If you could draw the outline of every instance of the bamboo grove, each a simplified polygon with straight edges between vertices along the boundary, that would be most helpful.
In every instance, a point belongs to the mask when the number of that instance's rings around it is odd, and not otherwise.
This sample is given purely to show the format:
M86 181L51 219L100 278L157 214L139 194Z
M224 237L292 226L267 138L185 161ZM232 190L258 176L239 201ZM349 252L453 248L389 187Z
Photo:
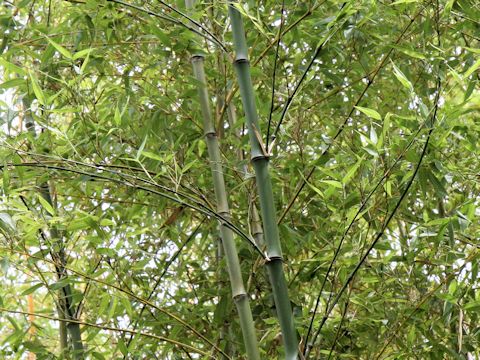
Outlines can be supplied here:
M0 157L1 161L0 256L0 359L480 359L480 297L478 277L480 196L478 139L480 135L480 4L474 0L301 1L25 0L4 0L0 5Z

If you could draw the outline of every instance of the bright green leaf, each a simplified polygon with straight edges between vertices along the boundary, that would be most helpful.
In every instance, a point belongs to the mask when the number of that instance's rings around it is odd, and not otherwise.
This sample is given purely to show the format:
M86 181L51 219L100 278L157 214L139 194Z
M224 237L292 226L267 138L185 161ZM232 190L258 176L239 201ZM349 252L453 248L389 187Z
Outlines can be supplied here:
M33 91L38 101L41 105L46 105L46 98L44 93L39 85L37 80L31 71L29 74L32 86Z
M48 40L57 51L61 54L68 59L73 59L73 57L70 51L69 51L65 48L51 39L49 37Z
M375 110L372 109L359 106L355 106L356 110L357 109L369 117L370 117L377 120L381 120L382 118L380 114Z

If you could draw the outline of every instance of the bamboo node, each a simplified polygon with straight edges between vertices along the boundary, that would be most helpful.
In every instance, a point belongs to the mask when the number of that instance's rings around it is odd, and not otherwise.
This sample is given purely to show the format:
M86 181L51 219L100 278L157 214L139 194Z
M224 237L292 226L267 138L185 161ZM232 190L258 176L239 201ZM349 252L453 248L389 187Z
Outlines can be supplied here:
M248 298L247 294L245 293L241 293L237 294L232 296L232 297L234 301L234 302L238 302L246 298Z
M191 60L192 62L197 61L203 61L204 59L204 55L200 54L195 54L191 56Z
M234 61L235 64L248 64L250 63L248 59L249 58L240 57L238 59L237 57Z
M283 257L278 255L269 256L267 252L265 252L265 257L264 259L266 264L273 262L277 260L283 261Z
M266 159L269 160L269 156L264 154L260 155L252 155L251 160L251 162L256 162L254 161L262 160Z

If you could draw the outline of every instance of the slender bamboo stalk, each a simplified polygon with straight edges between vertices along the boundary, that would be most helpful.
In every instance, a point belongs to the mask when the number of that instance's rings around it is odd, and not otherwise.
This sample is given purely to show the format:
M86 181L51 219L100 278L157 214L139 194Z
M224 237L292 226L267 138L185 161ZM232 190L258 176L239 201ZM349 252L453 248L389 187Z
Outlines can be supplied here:
M253 87L251 81L250 69L248 59L248 52L242 18L233 1L229 1L229 10L236 54L234 63L244 110L248 127L251 149L251 159L256 177L256 184L258 191L263 224L267 256L266 264L274 297L277 314L282 332L285 349L285 359L298 359L298 344L291 306L288 294L288 289L283 269L283 259L278 230L271 180L269 174L269 159L268 150L263 147L255 102Z
M66 322L61 321L59 333L60 337L60 348L62 356L67 354L67 350L68 342L67 333L69 334L72 342L73 352L73 359L84 359L84 351L79 322ZM62 237L55 226L51 226L50 231L52 242L52 247L50 253L54 261L61 265L56 266L56 273L59 281L67 278L67 273L65 269L66 261ZM75 310L72 305L72 290L69 284L67 284L59 289L59 296L57 309L59 314L59 319L75 320ZM31 134L36 135L34 118L30 112L30 102L24 97L23 103L26 128ZM40 185L39 193L49 204L52 208L56 207L52 199L49 184L47 182ZM58 245L59 250L54 252L53 248Z
M204 68L204 57L200 54L194 54L191 59L194 75L198 81L198 91L202 114L204 135L208 150L210 161L210 166L214 185L214 189L217 205L217 212L227 219L230 219L230 212L224 180L223 169L218 139L213 122L211 112ZM254 323L249 302L249 297L245 290L237 251L232 230L220 222L220 232L231 285L233 299L237 309L248 359L260 359L258 344L255 331ZM189 11L193 10L194 0L185 0L186 6Z

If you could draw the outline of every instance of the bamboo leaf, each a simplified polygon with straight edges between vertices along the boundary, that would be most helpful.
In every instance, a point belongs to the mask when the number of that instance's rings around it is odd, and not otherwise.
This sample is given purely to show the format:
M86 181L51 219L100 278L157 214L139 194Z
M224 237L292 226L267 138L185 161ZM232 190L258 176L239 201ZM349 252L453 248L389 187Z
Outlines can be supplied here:
M325 197L322 191L309 182L307 182L308 186L319 195L323 198Z
M448 17L450 14L451 10L453 6L456 1L457 0L448 0L444 7L443 14L444 17Z
M357 160L357 161L348 171L342 180L343 185L344 184L348 184L350 180L355 174L360 166L364 160L364 155Z
M375 110L368 108L359 106L355 106L356 110L357 109L366 115L372 118L377 120L381 120L382 118L380 114Z
M2 212L0 214L0 228L1 228L8 233L13 233L16 229L15 223L12 218L8 213Z
M10 62L9 62L2 57L0 57L0 66L9 71L13 73L15 73L19 75L24 76L26 75L26 71L22 68Z
M72 57L73 60L77 60L81 58L88 58L93 50L96 50L93 48L87 48L89 49L84 49L75 53Z
M407 4L416 3L420 1L421 0L398 0L394 2L389 5L392 6L403 4Z
M122 338L119 338L118 341L118 347L121 352L124 356L127 356L128 354L128 349L125 343Z
M51 216L55 216L55 211L51 204L41 195L39 193L37 197L42 206Z
M392 61L392 65L394 70L394 74L401 84L411 92L413 92L413 86L411 83L399 68L397 68L395 64Z
M392 47L401 52L411 57L423 60L426 59L425 55L414 50L410 48L405 47L396 45L392 45Z
M57 51L61 54L68 59L72 60L73 58L73 57L70 51L69 51L64 47L49 38L47 38L48 40Z
M145 137L138 150L137 151L137 152L135 160L137 160L138 161L140 157L143 152L143 150L146 144L148 136L145 136Z
M464 305L463 308L464 309L468 311L476 311L480 310L480 301L471 301Z
M163 161L164 159L160 156L154 153L147 151L142 151L141 154L146 157L154 160Z
M480 49L476 48L466 47L463 48L467 50L468 50L468 51L473 53L480 54Z
M478 69L480 68L480 59L476 61L463 75L465 79L469 77L471 75Z
M343 186L341 182L334 180L321 180L321 182L332 186L336 188L344 189L343 188Z
M38 289L42 287L43 285L42 283L38 283L23 291L20 295L21 296L29 295L30 294L34 292Z
M39 85L37 80L31 71L29 74L31 82L32 88L36 98L41 105L46 105L46 98L44 93Z
M121 117L121 113L118 107L118 106L115 108L114 121L117 126L120 126L122 121Z
M91 52L88 52L85 59L84 60L80 68L80 72L82 75L85 71L90 59Z
M21 78L15 78L4 82L0 84L0 89L7 89L17 87L24 84L25 82L25 80Z

